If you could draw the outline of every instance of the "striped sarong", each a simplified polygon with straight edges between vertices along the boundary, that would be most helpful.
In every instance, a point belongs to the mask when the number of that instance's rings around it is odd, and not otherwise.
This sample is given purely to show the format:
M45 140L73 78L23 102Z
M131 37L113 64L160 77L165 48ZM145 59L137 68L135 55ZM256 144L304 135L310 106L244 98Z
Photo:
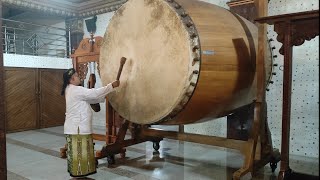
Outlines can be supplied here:
M78 134L74 134L76 135L66 135L67 147L67 157L68 171L72 177L80 177L85 176L96 173L96 163L94 153L94 148L92 136L91 134L84 135Z

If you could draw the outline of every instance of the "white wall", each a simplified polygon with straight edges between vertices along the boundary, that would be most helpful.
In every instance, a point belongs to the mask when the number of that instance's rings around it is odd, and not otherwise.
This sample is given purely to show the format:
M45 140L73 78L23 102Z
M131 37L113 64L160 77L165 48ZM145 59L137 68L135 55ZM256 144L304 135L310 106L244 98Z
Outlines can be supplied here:
M72 68L72 60L67 58L44 57L38 56L20 55L16 54L3 54L4 64L5 67L17 67L36 68L42 68L61 69L65 69Z
M309 157L319 157L319 69L319 37L316 38L303 44L302 46L294 47L293 54L293 82L291 130L290 154L299 155ZM268 26L268 38L273 38L271 45L277 48L272 52L279 57L274 60L279 66L273 70L278 74L273 77L274 84L270 86L270 90L267 94L268 110L268 119L270 128L272 135L274 147L280 149L281 133L281 114L282 92L282 69L283 56L278 53L281 44L276 41L276 34L273 30L273 26ZM270 15L274 15L297 12L319 9L319 0L314 0L303 1L297 0L284 0L280 1L274 0L270 0L268 11ZM185 125L185 131L187 132L226 137L226 118L221 118L208 122L199 124ZM105 13L107 14L98 15L96 36L103 36L111 17L113 13ZM95 113L94 118L94 125L105 125L105 106L102 104L102 112ZM221 6L228 9L226 4L230 0L205 0L204 1ZM97 87L101 86L101 82L97 80ZM90 37L87 32L84 37ZM86 26L84 30L86 33Z

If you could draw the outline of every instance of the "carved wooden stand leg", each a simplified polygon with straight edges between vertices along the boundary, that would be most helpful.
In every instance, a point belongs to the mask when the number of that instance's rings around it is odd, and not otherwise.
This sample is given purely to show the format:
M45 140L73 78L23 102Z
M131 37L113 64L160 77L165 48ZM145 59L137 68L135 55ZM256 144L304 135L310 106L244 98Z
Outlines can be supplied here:
M125 121L123 125L120 128L118 134L114 143L110 143L105 145L102 149L102 150L96 152L96 158L101 159L99 158L107 157L108 163L110 164L114 164L115 162L114 155L119 153L123 151L123 147L120 145L123 141L129 125L129 122L127 121ZM106 148L111 146L108 145L112 145L115 144L117 145L113 148Z
M280 152L276 149L272 149L272 144L271 135L268 126L266 115L266 105L259 102L255 102L253 123L251 136L249 137L244 146L240 149L241 153L245 156L243 167L236 171L233 175L233 179L235 180L239 179L243 176L250 172L253 173L257 170L269 163L269 161L273 172L277 166L277 164L280 160Z
M66 152L67 150L67 144L65 144L65 147L60 148L60 157L63 158L67 158Z
M153 137L142 137L140 133L141 127L143 127L135 124L128 123L130 122L126 120L125 120L123 124L121 126L116 137L116 141L114 143L108 144L103 147L101 151L97 151L96 156L98 158L102 158L107 157L108 163L109 164L114 164L115 162L114 155L121 153L122 153L124 148L129 146L147 141L151 141L154 142L159 145L159 143L162 139L163 138ZM125 136L130 125L131 125L131 139L125 139Z
M121 154L119 155L124 159L126 150L125 147L144 142L149 140L155 142L159 143L162 139L162 138L153 137L147 138L149 137L141 137L140 134L140 130L142 126L137 124L131 123L127 120L124 120L119 129L117 133L116 123L118 123L115 117L115 111L114 111L109 103L107 103L107 120L106 124L107 128L106 137L106 145L100 150L96 152L96 158L99 159L106 157L107 157L108 163L109 164L114 164L115 162L115 158L113 157L117 154ZM131 138L125 140L125 137L129 128L131 134Z

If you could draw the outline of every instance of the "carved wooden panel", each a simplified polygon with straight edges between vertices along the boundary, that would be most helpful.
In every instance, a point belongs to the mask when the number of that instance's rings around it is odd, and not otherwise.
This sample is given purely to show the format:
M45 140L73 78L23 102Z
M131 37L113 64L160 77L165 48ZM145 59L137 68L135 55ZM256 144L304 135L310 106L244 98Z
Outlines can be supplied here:
M43 128L55 126L59 126L64 124L65 116L65 97L60 94L61 92L61 88L63 83L62 79L64 70L42 69L40 69L40 79L39 77L40 85L40 127Z
M81 41L78 47L79 48L75 50L74 54L70 55L73 60L73 67L75 68L79 75L81 81L83 82L88 72L88 63L91 62L97 62L98 66L98 74L99 72L99 61L100 49L102 45L103 42L103 38L99 36L95 37L94 38L92 33L91 38L86 38Z
M7 132L20 131L34 129L38 127L38 97L36 92L38 91L37 84L37 70L29 68L5 68L5 108L6 118Z
M316 37L319 33L319 20L317 19L305 19L307 20L293 22L290 24L291 28L291 40L290 45L293 46L299 46L303 44L306 40L310 40ZM275 33L276 31L278 35L277 37L277 41L281 42L282 44L281 48L279 50L280 54L284 55L284 46L283 48L284 39L286 32L288 24L282 23L276 23L274 27Z
M258 16L258 10L255 5L254 2L254 0L236 0L227 3L230 8L230 11L236 13L245 18L253 23L255 23L254 21Z

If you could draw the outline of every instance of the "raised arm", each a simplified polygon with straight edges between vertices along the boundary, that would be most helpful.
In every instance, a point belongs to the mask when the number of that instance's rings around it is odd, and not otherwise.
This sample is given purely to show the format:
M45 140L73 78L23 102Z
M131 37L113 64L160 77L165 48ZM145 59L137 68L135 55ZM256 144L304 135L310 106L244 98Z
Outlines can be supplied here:
M88 102L91 104L91 103L95 103L104 102L106 95L111 92L115 90L114 89L120 85L120 83L119 81L115 81L111 83L110 83L106 86L100 88L92 89L83 88L83 86L79 92L79 97L80 99Z

